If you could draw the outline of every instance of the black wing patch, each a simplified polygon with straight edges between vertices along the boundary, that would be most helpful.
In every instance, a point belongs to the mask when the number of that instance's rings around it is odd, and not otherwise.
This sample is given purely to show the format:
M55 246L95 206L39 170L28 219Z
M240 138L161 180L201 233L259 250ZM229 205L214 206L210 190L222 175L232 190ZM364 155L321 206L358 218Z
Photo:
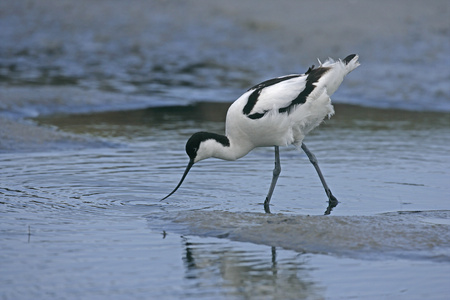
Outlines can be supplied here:
M308 68L308 69L305 73L305 75L308 75L315 67L315 65L312 65L312 66Z
M346 65L347 64L356 56L356 54L352 54L350 56L349 54L346 58L345 57L343 61Z
M280 77L267 80L254 86L247 91L254 90L250 95L248 99L247 103L244 107L243 112L245 115L249 115L258 100L258 98L263 88L265 88L274 85L283 81L298 77L301 75L290 75L288 76Z
M289 106L282 108L278 109L280 113L284 113L286 112L289 114L297 105L305 103L307 98L311 93L314 89L316 87L315 84L330 68L324 67L320 67L316 69L309 69L304 90L293 100Z
M279 77L267 80L260 83L254 86L247 90L248 91L252 90L253 89L260 89L276 84L280 82L294 78L301 76L302 75L296 74L292 75L291 75Z
M315 87L315 83L331 68L324 67L320 67L315 70L314 65L310 67L304 75L308 75L307 76L305 87L303 91L299 93L299 95L287 106L279 109L279 113L290 113L297 105L305 103L307 98L314 89ZM255 89L250 95L247 103L244 107L243 112L246 115L251 119L259 119L263 117L268 111L266 111L250 114L257 102L262 89L274 85L283 81L302 76L303 75L289 75L291 76L280 77L268 80L261 83L249 89L250 90Z

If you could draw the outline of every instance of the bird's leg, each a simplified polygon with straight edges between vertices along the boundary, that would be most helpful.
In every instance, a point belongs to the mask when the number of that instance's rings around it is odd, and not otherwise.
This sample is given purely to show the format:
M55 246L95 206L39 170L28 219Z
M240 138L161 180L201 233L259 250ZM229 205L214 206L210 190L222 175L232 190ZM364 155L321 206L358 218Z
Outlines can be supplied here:
M329 203L334 205L333 207L337 205L338 201L332 194L325 180L319 167L318 162L314 154L311 152L309 150L303 142L301 147L308 157L310 161L313 165L317 172L324 188L329 200Z
M275 166L273 172L273 176L269 191L265 200L264 204L264 208L266 213L270 213L269 203L273 193L276 183L280 173L281 173L281 167L279 155L279 147L275 145Z

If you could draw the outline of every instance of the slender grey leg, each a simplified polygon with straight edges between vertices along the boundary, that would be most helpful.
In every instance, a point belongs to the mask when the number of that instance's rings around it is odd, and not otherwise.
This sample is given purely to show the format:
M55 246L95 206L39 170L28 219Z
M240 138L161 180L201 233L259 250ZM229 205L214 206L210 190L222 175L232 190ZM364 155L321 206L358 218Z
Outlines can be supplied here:
M281 173L281 167L279 155L279 147L275 145L275 166L273 172L273 176L269 191L265 200L264 204L264 208L266 213L270 213L270 210L269 205L275 186L280 173Z
M311 152L309 150L303 142L301 147L308 157L310 161L313 165L317 172L324 188L327 195L330 203L337 204L338 200L333 196L325 180L319 167L318 162L314 154Z

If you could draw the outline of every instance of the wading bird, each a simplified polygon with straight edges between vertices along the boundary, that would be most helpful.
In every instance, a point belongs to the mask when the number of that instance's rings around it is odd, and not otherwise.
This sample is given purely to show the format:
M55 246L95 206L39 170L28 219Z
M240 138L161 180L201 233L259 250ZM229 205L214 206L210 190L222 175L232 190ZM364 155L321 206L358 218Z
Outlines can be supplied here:
M275 146L275 165L271 184L264 205L265 211L270 213L269 204L281 169L279 155L279 146L294 145L304 151L315 168L327 195L329 202L329 209L337 205L337 200L327 185L314 155L303 142L304 136L320 124L326 117L330 117L334 112L330 97L338 88L346 75L359 66L358 55L352 54L341 60L335 61L330 58L316 68L312 66L303 74L292 74L268 80L256 85L248 90L229 107L226 118L226 135L207 132L197 132L190 137L186 144L186 152L190 160L180 181L173 191L161 200L162 201L172 195L181 185L192 166L201 160L212 157L228 160L235 160L244 156L256 147L262 147Z

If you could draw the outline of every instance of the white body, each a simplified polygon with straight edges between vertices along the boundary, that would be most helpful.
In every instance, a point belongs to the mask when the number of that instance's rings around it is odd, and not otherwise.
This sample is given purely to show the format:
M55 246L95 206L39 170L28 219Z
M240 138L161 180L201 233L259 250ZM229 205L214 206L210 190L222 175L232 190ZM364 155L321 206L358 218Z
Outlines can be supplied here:
M252 119L242 112L254 89L247 91L232 104L228 110L226 120L226 135L230 142L230 147L225 147L212 139L204 141L198 152L194 162L210 157L214 157L229 160L235 160L245 155L253 149L257 147L294 145L300 147L306 134L323 122L325 117L333 115L334 111L330 98L340 85L346 75L359 66L357 54L350 62L346 63L340 60L336 61L329 59L318 67L326 67L330 69L314 84L314 89L307 97L305 103L296 105L290 113L280 113L279 109L288 106L296 96L304 90L308 75L303 75L268 86L262 89L257 101L251 111L253 113L266 112L263 118Z
M197 132L190 137L186 144L186 151L190 160L180 181L173 191L165 197L161 201L172 195L181 185L193 165L197 162L207 158L212 157L228 160L235 160L245 155L253 149L257 147L275 146L275 167L269 192L264 203L265 211L270 213L269 204L280 171L279 146L294 145L301 148L305 152L316 169L329 199L329 210L337 204L337 200L332 194L326 183L314 156L302 142L306 134L319 125L326 116L331 116L334 112L330 97L337 89L346 75L359 66L358 55L351 54L342 61L334 61L330 59L316 69L310 68L305 74L284 76L263 82L250 89L234 102L228 110L226 120L226 136L208 132Z

